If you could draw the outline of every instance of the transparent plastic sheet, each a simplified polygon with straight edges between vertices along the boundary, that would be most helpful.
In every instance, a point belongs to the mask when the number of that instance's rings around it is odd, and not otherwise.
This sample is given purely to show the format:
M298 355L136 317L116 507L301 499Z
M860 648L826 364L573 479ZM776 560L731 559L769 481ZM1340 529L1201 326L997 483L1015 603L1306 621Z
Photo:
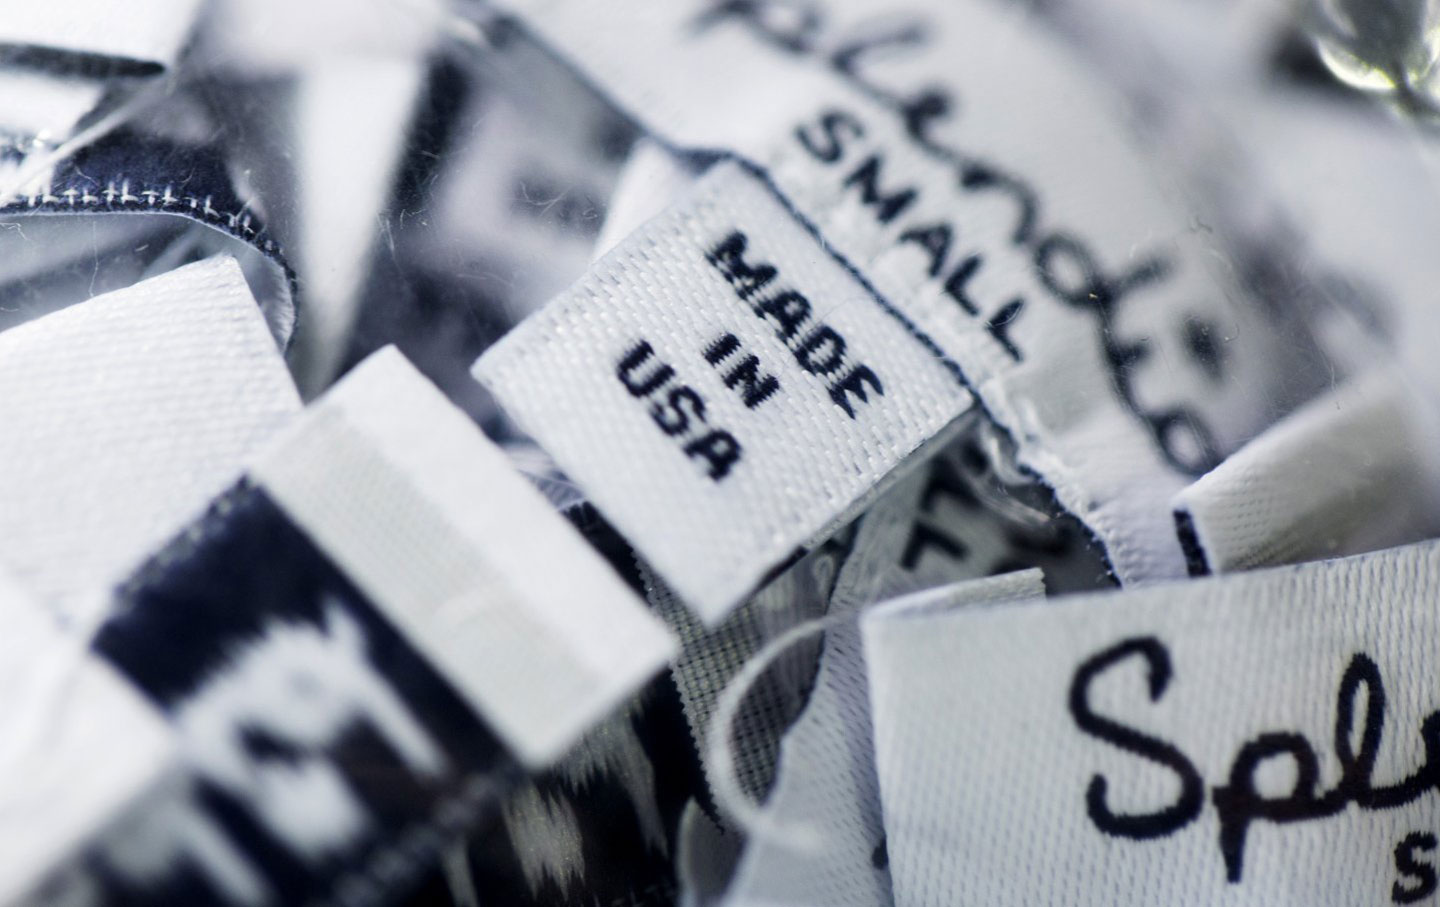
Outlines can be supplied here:
M411 892L409 903L670 903L681 895L675 869L682 817L690 803L742 854L745 832L715 803L704 741L713 700L748 657L795 624L830 608L825 576L800 578L826 556L844 563L843 535L784 572L718 628L701 628L636 562L635 553L469 374L479 354L585 272L607 235L609 217L630 151L645 133L566 60L514 21L481 4L394 0L362 14L349 4L229 1L203 7L184 53L162 73L106 75L107 95L71 124L73 182L27 183L0 208L0 311L7 327L57 304L120 288L220 251L238 254L304 397L312 399L372 351L393 343L495 439L513 445L516 461L662 615L681 626L687 654L551 771L534 778ZM1182 4L1042 2L1026 6L1027 26L1062 35L1105 83L1126 96L1127 128L1178 187L1210 252L1249 302L1266 307L1275 355L1298 363L1290 378L1258 392L1272 420L1381 361L1397 360L1427 405L1436 402L1432 308L1436 148L1415 44L1400 61L1365 62L1399 39L1365 33L1333 3L1319 13L1282 4L1232 2L1205 30ZM856 605L964 578L1043 566L1050 596L1112 585L1104 555L1084 525L1056 505L1052 489L1013 462L1012 440L977 414L963 435L921 464L875 508L911 496L900 583L875 583ZM824 643L795 651L748 696L732 734L744 793L760 802L770 788L784 732L803 711ZM16 171L63 146L66 135L21 139L17 130L0 159ZM161 180L115 184L100 172L111 149L154 168ZM1349 220L1345 177L1387 201ZM1197 325L1189 340L1223 358L1225 325ZM806 4L756 3L782 28L804 20ZM1398 117L1359 97L1354 86L1398 97ZM904 12L872 25L874 35L905 35ZM1331 167L1289 167L1291 158L1326 159ZM286 313L292 294L300 311L295 325ZM658 194L684 191L680 178Z

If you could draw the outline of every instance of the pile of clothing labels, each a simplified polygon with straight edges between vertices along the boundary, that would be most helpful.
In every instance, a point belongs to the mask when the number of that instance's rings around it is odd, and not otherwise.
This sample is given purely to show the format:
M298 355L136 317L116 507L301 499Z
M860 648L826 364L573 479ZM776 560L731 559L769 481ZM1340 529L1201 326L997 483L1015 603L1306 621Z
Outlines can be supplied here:
M778 907L784 905L1440 904L1440 99L1440 10L1429 0L675 0L661 4L567 0L53 0L0 4L0 905L506 905Z

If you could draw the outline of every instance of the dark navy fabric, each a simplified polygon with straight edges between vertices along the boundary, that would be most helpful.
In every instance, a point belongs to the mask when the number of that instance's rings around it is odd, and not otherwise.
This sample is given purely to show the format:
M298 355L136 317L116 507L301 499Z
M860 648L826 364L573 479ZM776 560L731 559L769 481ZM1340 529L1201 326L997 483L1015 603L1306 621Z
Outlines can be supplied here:
M121 589L119 610L95 638L94 648L174 720L182 738L195 726L186 772L192 792L185 808L195 824L218 828L271 890L275 903L378 903L419 878L450 838L490 818L502 793L520 780L520 770L498 738L452 688L260 489L243 483L222 498L202 520L148 563ZM105 903L167 904L238 903L182 849L164 874L141 877L125 871L103 842L86 856L91 874L105 880ZM338 779L353 822L320 821L316 829L288 837L276 829L308 822L304 813L287 814L285 802L267 807L286 819L277 823L246 795L248 779L312 776L321 787ZM233 745L216 758L215 721L195 725L197 712L209 720L221 716ZM224 760L238 752L246 767L240 785ZM293 809L313 809L301 796Z

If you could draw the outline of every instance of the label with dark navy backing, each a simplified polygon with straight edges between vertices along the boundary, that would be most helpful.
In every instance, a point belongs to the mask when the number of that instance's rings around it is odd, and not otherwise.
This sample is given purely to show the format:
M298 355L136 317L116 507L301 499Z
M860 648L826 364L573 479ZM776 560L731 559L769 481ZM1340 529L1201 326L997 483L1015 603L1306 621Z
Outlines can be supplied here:
M182 742L186 765L181 783L145 802L93 849L82 865L106 893L101 900L161 904L289 904L319 899L341 904L373 904L428 866L446 840L493 814L499 796L520 777L517 762L489 726L261 490L243 483L219 501L202 522L138 574L122 592L119 614L96 636L95 647L169 716Z
M52 890L82 899L163 904L378 903L434 864L441 847L486 818L520 778L553 762L664 664L674 640L627 586L480 432L391 348L362 363L257 460L248 477L123 586L113 617L100 630L94 646L170 718L180 740L183 769L56 879Z
M496 344L476 364L475 374L706 623L717 622L795 552L825 537L881 491L916 452L944 437L972 402L954 363L939 354L922 334L800 224L762 177L730 163L716 166L678 206L651 221L602 259L577 284Z

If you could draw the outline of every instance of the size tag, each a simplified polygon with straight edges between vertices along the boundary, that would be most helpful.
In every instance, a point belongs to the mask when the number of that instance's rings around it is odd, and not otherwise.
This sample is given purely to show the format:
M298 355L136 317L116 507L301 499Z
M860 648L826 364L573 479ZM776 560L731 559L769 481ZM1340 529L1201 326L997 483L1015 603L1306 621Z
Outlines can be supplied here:
M300 401L275 342L235 260L224 255L177 269L120 291L101 295L0 333L0 419L0 536L8 540L0 557L17 579L73 618L89 620L90 593L110 588L190 521L241 474L243 466L300 408Z
M805 229L764 179L732 163L716 167L682 203L650 222L592 268L580 282L481 356L474 372L704 621L714 623L796 550L817 540L874 496L904 460L940 436L971 404L956 368L929 339Z
M950 613L876 614L864 624L878 769L898 905L1084 903L1342 904L1422 902L1436 893L1440 832L1440 687L1435 683L1440 544L1428 543L1358 557L1143 590Z
M0 728L0 903L11 904L32 893L47 873L117 817L175 766L175 740L161 718L113 669L87 651L84 639L65 636L46 612L6 577L0 577L0 692L6 705Z
M1020 460L1054 486L1061 502L1100 535L1123 582L1185 574L1164 501L1259 429L1279 406L1300 345L1273 346L1254 306L1234 304L1228 286L1213 274L1210 250L1125 133L1118 105L1057 43L1001 5L984 2L950 3L914 16L868 0L808 4L681 2L633 15L571 0L512 0L531 30L564 55L653 133L682 150L724 150L762 169L799 216L959 367L984 406L1016 438Z

